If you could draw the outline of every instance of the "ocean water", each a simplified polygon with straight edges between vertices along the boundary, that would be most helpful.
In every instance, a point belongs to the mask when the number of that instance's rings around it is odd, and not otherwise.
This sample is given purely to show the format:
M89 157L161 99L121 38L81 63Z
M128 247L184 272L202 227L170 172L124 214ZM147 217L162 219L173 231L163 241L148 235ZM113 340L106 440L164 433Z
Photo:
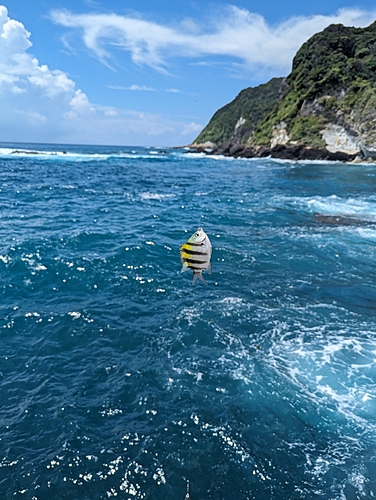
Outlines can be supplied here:
M205 157L177 150L131 148L3 144L0 148L0 397L0 499L60 500L129 499L184 499L189 480L191 500L300 499L370 499L376 496L376 166ZM192 284L192 273L180 273L179 247L201 225L213 242L212 275L204 275L208 284Z

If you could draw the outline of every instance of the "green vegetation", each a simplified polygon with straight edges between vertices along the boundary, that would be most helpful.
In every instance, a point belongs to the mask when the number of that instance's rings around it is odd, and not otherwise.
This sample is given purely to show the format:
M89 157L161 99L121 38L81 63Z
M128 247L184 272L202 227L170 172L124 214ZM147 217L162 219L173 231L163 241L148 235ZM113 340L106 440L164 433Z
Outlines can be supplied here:
M202 143L209 141L219 144L228 141L234 137L236 125L241 117L246 121L237 129L237 138L238 142L246 142L257 126L273 108L278 99L278 94L282 79L280 78L275 78L266 83L254 88L250 87L240 92L236 99L216 112L208 124L196 139L194 143Z
M369 27L364 29L332 25L323 31L315 35L303 45L294 58L292 71L287 80L288 92L272 111L256 132L253 139L253 144L269 144L272 126L283 121L287 124L287 131L291 141L310 146L322 147L325 145L320 134L326 123L335 122L338 115L349 115L351 111L356 113L357 109L374 107L376 96L376 22Z
M307 117L298 117L292 121L291 128L289 132L291 137L296 138L297 142L306 145L313 147L321 148L325 147L325 143L321 136L320 132L324 127L324 120L320 117L309 116Z
M355 124L357 130L361 130L365 137L376 137L375 123L376 118L376 21L366 29L332 25L314 36L303 45L294 58L292 72L283 82L283 92L279 90L283 79L274 79L264 85L242 91L235 100L218 111L196 140L201 143L209 140L217 144L231 140L245 144L270 146L273 128L284 121L290 143L300 144L310 147L325 147L320 133L329 122L350 128ZM235 131L235 126L242 115L246 122ZM279 92L284 94L279 98Z

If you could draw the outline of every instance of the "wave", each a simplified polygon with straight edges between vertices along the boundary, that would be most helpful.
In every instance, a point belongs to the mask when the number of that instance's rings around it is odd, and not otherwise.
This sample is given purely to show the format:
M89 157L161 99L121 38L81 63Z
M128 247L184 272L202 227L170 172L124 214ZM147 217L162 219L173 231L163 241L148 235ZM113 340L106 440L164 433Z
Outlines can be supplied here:
M80 161L107 160L112 158L119 159L123 158L130 159L166 159L170 153L168 150L150 149L139 148L128 151L119 150L102 152L71 151L68 146L66 149L55 149L57 150L46 149L20 148L2 147L0 149L0 158L4 159L11 158L27 158L48 159L59 160Z
M165 199L173 198L177 195L171 194L166 194L147 192L142 192L144 193L140 193L139 195L142 200L153 200L162 201Z
M314 196L302 197L278 196L273 199L276 208L297 210L303 213L314 215L316 222L328 225L348 226L359 225L376 224L376 198L372 196L355 198L355 197L346 198L334 195L328 196Z
M64 159L99 159L101 160L106 159L110 156L101 154L83 154L71 152L68 152L64 150L60 151L49 151L29 149L20 149L4 148L0 148L0 157L4 159L7 158L39 158L52 158L53 160Z

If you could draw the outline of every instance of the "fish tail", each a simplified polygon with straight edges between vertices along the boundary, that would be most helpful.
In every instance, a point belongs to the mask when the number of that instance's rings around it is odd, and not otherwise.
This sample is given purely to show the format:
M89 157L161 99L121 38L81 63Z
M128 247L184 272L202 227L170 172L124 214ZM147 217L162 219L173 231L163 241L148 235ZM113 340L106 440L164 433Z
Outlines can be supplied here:
M202 272L194 272L192 283L195 284L198 279L202 281L206 286L207 284L207 283L203 277L202 274Z

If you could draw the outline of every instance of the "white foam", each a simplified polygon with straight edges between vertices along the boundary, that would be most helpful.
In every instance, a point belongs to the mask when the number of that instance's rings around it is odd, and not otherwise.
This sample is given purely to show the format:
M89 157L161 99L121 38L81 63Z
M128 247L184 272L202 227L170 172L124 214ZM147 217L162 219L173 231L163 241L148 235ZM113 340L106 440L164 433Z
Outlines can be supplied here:
M353 234L358 237L362 239L371 240L375 240L376 242L376 229L374 229L370 227L354 227L356 228L352 228Z
M275 197L274 201L277 206L281 205L289 207L293 206L310 213L319 213L325 215L357 216L360 218L376 222L376 198L371 197L363 198L342 198L335 195L331 195L326 197L322 196L308 197Z
M110 158L149 159L164 156L158 152L154 151L151 151L147 153L133 151L130 153L119 152L107 153L85 153L81 152L79 153L63 150L59 151L31 149L21 147L19 148L5 148L7 147L0 148L0 157L9 158L24 158L53 159L76 161L106 160Z
M281 323L275 327L272 334L273 342L267 357L269 365L281 376L287 378L292 385L296 387L297 392L327 411L339 416L352 426L359 426L376 437L376 425L372 424L374 407L376 400L376 388L373 381L373 375L375 363L374 356L376 341L372 338L364 337L360 331L355 339L351 334L355 326L347 319L342 318L343 322L339 323L341 316L333 315L333 323L310 328L300 323L296 317L293 327L286 323ZM306 317L310 313L306 308ZM293 336L291 328L295 331Z
M307 200L308 206L311 211L336 215L348 215L346 214L367 215L372 220L376 220L374 215L376 207L376 200L350 198L346 199L338 197L335 195L328 197L319 197Z
M35 271L38 271L47 270L47 267L41 264L37 264L34 268Z
M69 315L75 319L77 319L81 317L81 313L80 312L72 311L67 313L69 314L67 315Z
M19 147L21 148L0 148L0 156L21 157L54 157L54 158L59 157L69 158L74 157L80 157L84 155L76 153L61 151L51 151L35 150ZM89 155L92 156L99 156L97 155Z
M162 201L165 199L173 198L176 196L173 194L163 194L159 193L143 192L145 193L140 193L140 198L144 200L153 200Z

